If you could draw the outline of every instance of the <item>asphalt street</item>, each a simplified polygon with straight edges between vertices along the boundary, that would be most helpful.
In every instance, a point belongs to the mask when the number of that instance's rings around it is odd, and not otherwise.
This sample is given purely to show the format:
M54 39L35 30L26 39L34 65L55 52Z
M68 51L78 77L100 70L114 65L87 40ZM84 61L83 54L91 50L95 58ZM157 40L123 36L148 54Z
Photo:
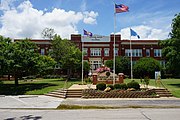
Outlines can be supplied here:
M135 109L129 108L127 109L114 109L94 110L19 110L3 109L5 110L0 109L0 119L3 120L179 120L180 116L180 109Z

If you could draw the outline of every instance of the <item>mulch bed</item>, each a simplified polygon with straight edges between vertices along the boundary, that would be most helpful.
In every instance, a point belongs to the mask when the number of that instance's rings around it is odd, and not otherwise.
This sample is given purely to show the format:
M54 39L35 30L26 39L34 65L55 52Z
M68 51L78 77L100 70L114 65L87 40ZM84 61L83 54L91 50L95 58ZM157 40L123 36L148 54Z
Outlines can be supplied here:
M106 92L92 89L86 89L82 91L82 98L158 98L160 97L156 95L154 90L152 89L141 91L137 91L121 90L111 90L110 92Z

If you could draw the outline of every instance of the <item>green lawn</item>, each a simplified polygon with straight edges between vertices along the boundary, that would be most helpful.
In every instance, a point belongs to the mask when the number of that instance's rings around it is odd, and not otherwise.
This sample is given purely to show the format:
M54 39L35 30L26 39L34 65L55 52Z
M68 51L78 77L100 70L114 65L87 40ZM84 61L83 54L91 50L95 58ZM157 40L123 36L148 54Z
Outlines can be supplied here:
M32 81L28 80L30 81L19 80L19 86L17 87L14 86L14 81L3 81L3 84L0 84L0 95L39 95L47 93L54 90L59 89L64 87L65 80L62 78L58 79L36 79ZM162 79L163 84L164 84L169 91L176 97L180 98L180 79ZM68 81L67 86L68 87L75 83L78 84L82 82L79 80L70 80L72 81ZM155 86L155 80L153 79L151 79L149 85L154 86ZM130 79L125 79L125 83L127 83L131 81ZM135 79L136 81L140 83L140 79Z
M161 80L164 85L173 95L174 96L180 98L180 79L163 79ZM152 80L151 78L150 83L149 85L154 86L156 86L155 80L153 78ZM126 84L127 83L131 81L130 79L125 79ZM136 79L134 80L138 82L141 83L140 80L141 79Z
M0 84L0 95L39 95L47 93L54 90L59 89L64 87L65 80L62 78L58 79L36 79L32 81L28 80L29 81L19 80L19 86L17 87L14 86L14 81L3 81L3 84ZM67 86L68 87L75 83L81 83L79 79L79 81L77 80L70 80L72 81L68 81Z

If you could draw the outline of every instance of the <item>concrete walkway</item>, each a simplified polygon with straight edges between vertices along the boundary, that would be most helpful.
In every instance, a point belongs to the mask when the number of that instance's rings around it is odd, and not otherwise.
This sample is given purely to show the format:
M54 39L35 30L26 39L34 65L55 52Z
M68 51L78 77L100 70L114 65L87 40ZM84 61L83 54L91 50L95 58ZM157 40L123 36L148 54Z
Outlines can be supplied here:
M84 85L74 84L69 88L67 89L89 89L88 86L89 85ZM149 89L162 88L162 87L148 86ZM90 87L92 89L96 89L96 85L91 84ZM145 86L144 85L140 85L141 88L145 88Z
M20 95L18 96L1 96L0 99L0 109L8 109L6 108L10 109L19 108L17 109L21 108L42 109L53 109L57 108L64 99L47 96L41 95L38 96L34 95Z
M89 85L84 85L74 84L69 88L67 89L89 89L88 86ZM95 89L96 89L96 85L94 85L90 84L90 88Z

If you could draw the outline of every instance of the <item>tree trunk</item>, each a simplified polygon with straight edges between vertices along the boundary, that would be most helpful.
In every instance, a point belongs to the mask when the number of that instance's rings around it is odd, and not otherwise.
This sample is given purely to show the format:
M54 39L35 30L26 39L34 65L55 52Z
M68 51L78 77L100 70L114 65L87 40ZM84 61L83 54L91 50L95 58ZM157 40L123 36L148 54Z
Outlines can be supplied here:
M18 86L18 79L17 75L13 76L15 77L15 86Z
M8 80L10 80L10 74L8 74Z

